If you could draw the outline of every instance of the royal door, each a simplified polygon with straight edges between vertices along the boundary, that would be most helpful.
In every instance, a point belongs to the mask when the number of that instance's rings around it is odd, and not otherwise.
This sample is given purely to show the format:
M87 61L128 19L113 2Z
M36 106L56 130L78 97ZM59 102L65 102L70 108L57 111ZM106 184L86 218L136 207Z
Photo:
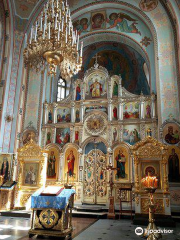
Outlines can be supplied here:
M90 151L86 156L85 154L84 169L83 192L83 201L84 203L99 204L105 204L107 200L107 170L106 172L107 160L106 155L102 151L98 149L95 149Z

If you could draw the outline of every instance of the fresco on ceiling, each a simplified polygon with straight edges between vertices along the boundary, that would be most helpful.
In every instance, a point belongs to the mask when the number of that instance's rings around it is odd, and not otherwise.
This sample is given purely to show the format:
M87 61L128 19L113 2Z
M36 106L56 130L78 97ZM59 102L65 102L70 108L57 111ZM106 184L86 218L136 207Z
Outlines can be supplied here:
M138 24L137 20L126 14L122 13L116 13L114 12L109 15L109 18L107 18L107 23L111 26L107 27L108 29L115 28L119 31L122 32L131 33L135 33L141 35L141 33L136 26Z
M36 4L37 2L38 4L38 0L14 0L14 1L16 12L17 15L22 18L27 18L25 19L29 18L30 15Z
M127 33L132 33L141 35L141 33L137 26L138 24L138 20L128 14L114 10L107 10L105 11L93 12L86 14L86 16L79 19L76 19L73 23L74 29L77 30L80 35L83 33L96 30L109 29L113 30L117 30L118 32Z
M141 9L142 10L146 12L149 12L155 9L158 5L158 0L147 0L149 1L145 0L141 0L139 4L139 5Z
M92 12L91 15L91 29L94 30L105 29L106 27L106 11L103 11L99 12Z
M97 52L99 57L98 60L98 64L106 68L111 76L114 75L122 75L122 85L130 92L136 94L140 94L142 90L142 92L148 95L150 92L149 84L148 84L146 76L144 72L143 66L145 61L141 55L133 49L123 44L106 42L98 43L94 45L89 46L84 49L84 56L85 56L83 60L84 64L83 63L84 68L77 76L78 78L82 78L86 70L94 66L95 61L94 57Z

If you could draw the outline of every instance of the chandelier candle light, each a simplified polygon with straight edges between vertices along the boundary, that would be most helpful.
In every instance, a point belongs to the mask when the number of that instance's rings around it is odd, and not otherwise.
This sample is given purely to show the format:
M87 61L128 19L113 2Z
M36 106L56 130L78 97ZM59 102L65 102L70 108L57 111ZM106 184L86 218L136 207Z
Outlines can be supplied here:
M82 66L83 41L80 45L79 35L78 32L73 30L73 26L69 7L67 1L59 0L48 0L43 9L38 19L31 29L29 41L27 41L27 35L25 36L27 45L24 51L24 59L25 65L35 69L38 71L45 62L47 62L49 66L49 74L56 74L57 68L59 66L62 78L72 77L73 75L78 73ZM78 46L81 45L81 47Z

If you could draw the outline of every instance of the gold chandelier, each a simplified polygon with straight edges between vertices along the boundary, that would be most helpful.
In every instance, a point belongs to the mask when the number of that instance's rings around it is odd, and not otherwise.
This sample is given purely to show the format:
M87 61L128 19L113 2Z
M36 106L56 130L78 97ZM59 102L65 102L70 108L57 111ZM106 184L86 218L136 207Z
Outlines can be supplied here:
M83 42L81 42L81 46L79 49L79 36L77 32L73 30L73 27L71 18L70 11L67 1L61 0L48 0L43 9L38 19L31 29L29 41L27 41L27 35L26 38L27 45L24 51L24 59L25 65L35 69L38 71L41 67L41 66L47 62L49 67L49 74L56 74L57 68L58 67L60 68L61 76L66 79L68 77L72 77L73 75L78 73L81 68L82 64L82 60Z

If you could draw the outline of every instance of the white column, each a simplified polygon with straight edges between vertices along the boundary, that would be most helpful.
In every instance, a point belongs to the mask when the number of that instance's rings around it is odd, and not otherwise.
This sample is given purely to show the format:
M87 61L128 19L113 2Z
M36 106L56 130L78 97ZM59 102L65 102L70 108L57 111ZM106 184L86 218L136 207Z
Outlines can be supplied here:
M155 103L156 97L154 93L152 93L151 96L151 116L152 118L156 118L156 107Z
M112 121L112 100L110 99L108 99L108 121Z
M123 104L122 100L119 100L118 111L118 118L119 120L123 120L123 108L124 102Z
M83 103L81 103L80 108L80 121L83 122L84 116L84 107Z
M145 117L145 98L143 94L144 93L141 93L140 102L140 119L144 119Z
M57 123L57 103L54 102L53 105L53 123Z
M122 80L121 75L119 79L118 90L118 97L122 97Z
M73 102L71 102L71 122L74 123L75 121L75 103Z
M75 101L76 97L76 89L75 82L72 87L73 91L72 92L72 100Z
M108 81L108 85L107 94L107 98L112 98L112 92L111 85L111 81Z
M48 103L44 103L44 124L47 124L48 122Z

